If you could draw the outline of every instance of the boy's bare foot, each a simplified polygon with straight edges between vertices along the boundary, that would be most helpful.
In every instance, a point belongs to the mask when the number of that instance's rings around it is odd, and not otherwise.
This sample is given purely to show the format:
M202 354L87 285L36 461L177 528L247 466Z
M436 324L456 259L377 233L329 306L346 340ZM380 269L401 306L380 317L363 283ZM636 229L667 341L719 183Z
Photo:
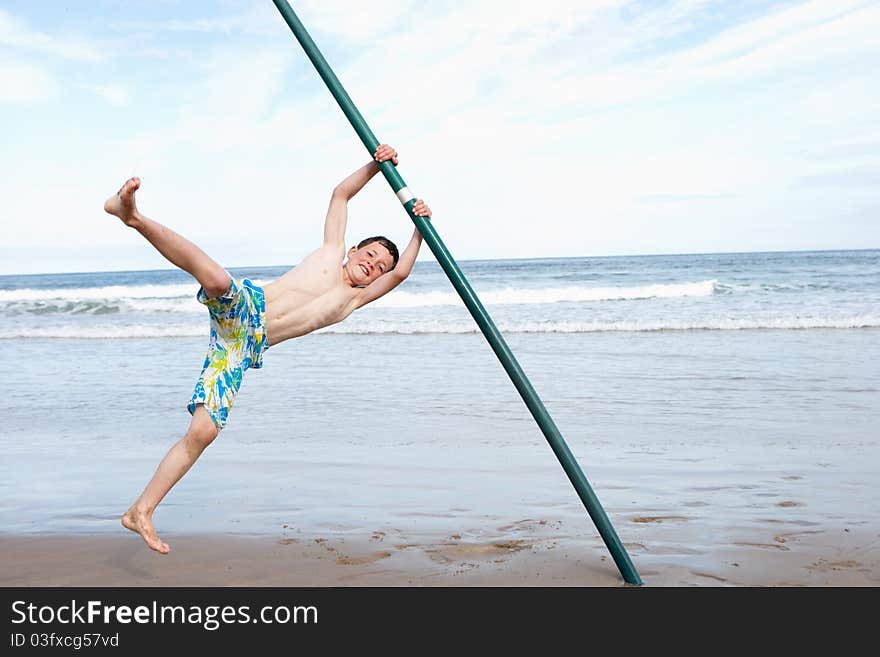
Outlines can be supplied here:
M122 516L121 521L122 525L133 532L140 534L143 539L150 548L162 554L168 554L170 550L169 546L159 539L152 523L150 515L152 515L145 512L141 512L132 507Z
M104 205L104 210L108 213L112 214L120 218L126 225L134 227L140 222L140 216L136 207L134 195L141 183L140 179L136 177L132 177L126 181L117 193L107 199Z

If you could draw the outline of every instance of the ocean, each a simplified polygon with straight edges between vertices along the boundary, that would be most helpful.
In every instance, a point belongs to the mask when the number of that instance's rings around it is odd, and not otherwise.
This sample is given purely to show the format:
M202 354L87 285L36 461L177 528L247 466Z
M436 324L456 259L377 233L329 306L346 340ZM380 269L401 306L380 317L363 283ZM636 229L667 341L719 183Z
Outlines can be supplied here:
M670 330L815 329L880 328L878 250L854 251L728 254L468 261L460 266L501 330L509 334L583 334L606 331L640 332ZM0 309L16 321L4 338L73 338L92 339L198 337L205 333L204 308L195 300L192 277L178 270L105 272L0 277ZM343 323L321 330L325 334L428 335L473 333L477 328L442 271L434 262L419 262L404 286ZM276 279L289 267L232 268L234 276L248 276L258 284Z
M663 534L643 518L677 518L697 541L719 540L757 522L834 523L856 515L860 523L880 523L880 250L464 261L459 263L555 420L624 540L662 544ZM264 369L247 371L228 426L160 507L154 518L161 535L214 532L248 534L399 531L510 534L534 521L556 523L571 534L595 536L595 530L540 432L485 340L437 264L425 260L400 288L337 325L267 350ZM0 533L117 533L119 516L138 495L163 455L188 427L187 403L207 349L207 311L194 299L198 285L182 271L167 270L0 276L0 308L8 323L0 338L0 355L7 368L0 442ZM259 284L280 276L288 267L256 267L230 270Z

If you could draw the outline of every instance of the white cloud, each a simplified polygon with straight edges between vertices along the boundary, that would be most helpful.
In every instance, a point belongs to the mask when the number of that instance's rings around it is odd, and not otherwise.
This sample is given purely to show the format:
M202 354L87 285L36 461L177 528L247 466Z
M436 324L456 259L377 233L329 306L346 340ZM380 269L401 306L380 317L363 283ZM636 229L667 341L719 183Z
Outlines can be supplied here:
M108 84L110 85L81 85L81 87L96 94L112 105L118 107L124 107L130 104L130 93L119 85Z
M304 0L292 4L292 8L310 33L317 31L339 35L349 40L370 41L379 41L394 33L405 19L412 17L416 3L412 0L372 0L368 2L328 2L321 0ZM278 20L282 20L279 12L273 6L272 11L276 13ZM417 27L417 23L410 26Z
M45 102L52 100L58 94L59 85L53 75L42 67L25 63L0 60L0 104L25 104Z
M146 20L117 19L112 21L111 26L114 31L129 32L133 31L150 33L165 32L217 33L229 36L238 33L257 35L264 35L274 33L278 27L272 22L272 11L277 15L277 11L265 3L250 3L243 11L233 14L218 13L218 15L200 18L182 19Z
M67 59L87 61L99 61L103 59L102 53L94 45L75 35L50 35L30 29L24 21L17 18L8 12L0 9L0 45L10 46L27 50L45 53Z
M880 9L856 2L843 3L811 3L729 28L699 44L679 50L621 64L612 63L592 73L595 67L587 65L581 69L568 63L554 62L546 72L538 89L530 88L516 98L517 103L528 102L528 96L539 96L556 99L551 103L561 109L575 100L584 109L596 110L641 101L668 101L678 95L737 82L756 81L760 76L795 71L811 73L826 66L833 57L862 55L869 61L879 50L876 35L880 29ZM588 57L592 47L585 45L581 53L582 58ZM635 42L629 40L621 45L619 55ZM643 37L643 26L636 29L635 36ZM646 32L653 33L655 28L649 27Z
M841 0L831 3L821 0L810 0L782 10L772 11L768 14L729 28L702 46L693 51L692 56L697 60L707 62L717 62L738 57L764 45L835 20L854 11L870 9L870 4L864 0Z
M820 65L835 57L860 55L877 49L877 34L880 29L880 7L857 7L846 10L842 7L845 3L823 3L817 7L811 2L807 13L806 8L799 8L748 24L749 30L734 30L703 48L696 49L684 63L691 63L700 69L705 80L712 76L731 77L753 76L796 68L804 68Z

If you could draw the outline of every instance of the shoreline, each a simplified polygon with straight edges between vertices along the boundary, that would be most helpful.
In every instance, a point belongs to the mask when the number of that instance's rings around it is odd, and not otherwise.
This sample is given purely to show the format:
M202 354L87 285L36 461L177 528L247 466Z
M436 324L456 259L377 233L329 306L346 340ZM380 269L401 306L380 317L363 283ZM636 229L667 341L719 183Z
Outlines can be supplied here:
M136 535L118 534L0 534L0 560L4 565L0 586L135 586L207 587L228 586L356 587L361 586L615 587L626 586L599 535L576 537L554 532L556 524L522 520L503 534L489 537L457 534L407 534L389 531L306 534L289 529L276 535L164 534L173 551L165 557L149 550ZM850 527L767 527L765 532L753 526L744 534L732 530L730 540L709 545L685 545L689 532L679 532L678 542L645 540L625 544L646 586L760 586L783 587L814 586L880 586L880 535L857 522ZM634 519L639 525L660 527L666 524L666 534L680 519L660 516Z

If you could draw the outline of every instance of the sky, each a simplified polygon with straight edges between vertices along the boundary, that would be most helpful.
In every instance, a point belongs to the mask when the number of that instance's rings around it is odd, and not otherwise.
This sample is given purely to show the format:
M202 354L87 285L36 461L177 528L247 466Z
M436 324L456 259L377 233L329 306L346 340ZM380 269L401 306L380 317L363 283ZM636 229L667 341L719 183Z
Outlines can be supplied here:
M473 259L880 248L880 5L877 1L545 0L541 2L415 0L307 0L291 4L380 141L393 145L400 153L399 171L415 195L429 202L436 229L455 259ZM293 265L319 245L332 187L370 158L270 0L0 0L0 274L169 268L142 237L102 211L103 201L133 174L143 179L137 202L141 212L193 240L225 267ZM384 233L404 246L413 226L383 178L378 176L349 205L348 242ZM420 259L434 258L424 246Z

